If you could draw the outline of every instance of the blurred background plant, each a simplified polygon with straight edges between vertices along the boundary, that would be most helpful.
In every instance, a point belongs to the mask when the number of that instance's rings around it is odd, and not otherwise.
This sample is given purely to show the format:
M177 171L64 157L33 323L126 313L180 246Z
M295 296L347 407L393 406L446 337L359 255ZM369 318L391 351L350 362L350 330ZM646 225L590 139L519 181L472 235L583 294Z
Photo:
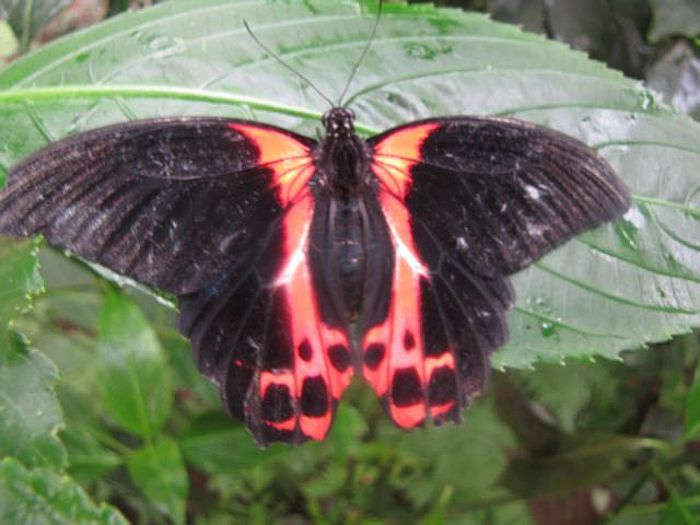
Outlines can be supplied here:
M55 435L21 450L4 450L0 438L0 456L42 455L41 464L67 464L70 475L95 499L111 506L93 506L81 489L47 473L38 476L16 463L4 462L5 492L0 484L0 510L10 490L7 479L23 480L35 490L25 504L43 522L42 506L56 493L82 511L50 522L120 522L117 511L134 523L365 523L589 525L700 524L700 374L696 373L700 339L695 333L624 355L620 361L574 361L540 365L531 370L496 372L491 391L468 412L466 425L401 434L390 426L368 389L352 388L327 443L292 449L280 446L258 451L245 430L222 413L215 391L194 370L186 343L163 323L150 323L133 301L107 290L104 305L91 288L82 293L74 287L69 291L54 289L36 300L34 315L17 318L0 360L7 366L0 371L0 396L18 382L35 381L37 396L46 396L57 380L55 367L28 348L21 331L56 363L63 379L55 387L67 424ZM660 92L679 111L700 120L700 1L691 0L452 0L436 3L488 13L501 20L570 44ZM8 62L52 39L128 9L141 9L151 2L119 0L0 0L0 60ZM115 399L110 412L119 425L113 425L91 407L82 405L81 379L94 374L100 387L109 391L113 370L104 373L94 355L115 356L128 365L131 349L120 326L141 337L140 352L149 352L150 360L138 371L154 389L144 396L153 400L145 419L136 417L129 399ZM0 414L0 436L8 436L17 415ZM172 316L167 310L145 306L149 319ZM37 414L37 427L56 428L47 414ZM34 275L24 291L42 288ZM32 253L36 246L30 242L19 249ZM174 390L174 400L158 398ZM8 308L0 311L3 321L10 316ZM136 450L138 439L150 446Z

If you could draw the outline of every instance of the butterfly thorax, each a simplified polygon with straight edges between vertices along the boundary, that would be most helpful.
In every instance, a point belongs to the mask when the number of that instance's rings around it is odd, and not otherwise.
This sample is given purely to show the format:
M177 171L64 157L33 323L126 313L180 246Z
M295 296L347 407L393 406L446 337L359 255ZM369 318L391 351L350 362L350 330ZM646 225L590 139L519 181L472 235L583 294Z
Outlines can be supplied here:
M354 131L354 114L351 110L344 108L334 108L325 114L322 121L326 129L326 136L319 145L316 156L318 168L324 179L323 184L334 198L347 201L360 195L365 189L368 178L369 158L365 142Z

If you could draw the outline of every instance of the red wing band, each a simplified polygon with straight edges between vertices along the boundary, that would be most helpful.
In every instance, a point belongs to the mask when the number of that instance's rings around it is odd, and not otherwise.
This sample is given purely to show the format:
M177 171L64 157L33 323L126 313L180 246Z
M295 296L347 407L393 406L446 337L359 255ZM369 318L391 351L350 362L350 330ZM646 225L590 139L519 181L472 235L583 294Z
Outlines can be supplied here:
M316 440L324 440L331 425L333 411L338 400L352 378L352 367L335 368L334 363L340 355L349 356L349 343L347 334L341 330L328 327L322 322L315 297L308 261L308 241L314 206L313 198L306 185L315 172L309 149L292 138L276 131L254 126L235 124L235 128L254 142L260 151L260 163L273 171L278 190L278 200L287 209L282 225L284 233L283 263L274 282L269 284L275 289L283 290L288 318L284 324L289 327L293 356L293 369L272 369L259 371L259 395L264 406L268 398L290 397L293 410L286 419L263 422L277 430L292 432L298 428L306 437Z
M383 322L367 330L362 341L364 356L363 374L378 395L386 400L388 413L399 427L409 428L421 425L429 415L433 420L441 420L452 412L458 402L455 387L449 390L455 394L446 399L435 399L428 393L434 381L444 376L454 381L455 359L450 347L426 353L422 309L422 290L430 288L430 271L422 260L414 242L410 215L403 202L411 187L411 169L421 159L420 148L424 140L439 126L431 123L403 129L389 135L376 145L372 167L374 173L381 182L380 201L393 240L395 255L392 294L388 316Z

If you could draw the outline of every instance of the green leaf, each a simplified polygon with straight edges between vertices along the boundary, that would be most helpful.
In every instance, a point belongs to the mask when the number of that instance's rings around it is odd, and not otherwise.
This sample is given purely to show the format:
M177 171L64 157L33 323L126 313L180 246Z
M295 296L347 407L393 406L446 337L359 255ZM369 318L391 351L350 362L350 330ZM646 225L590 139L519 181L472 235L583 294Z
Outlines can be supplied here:
M43 282L38 272L38 263L37 258L39 243L36 239L27 241L19 242L0 237L0 282L2 286L0 290L0 331L4 331L5 327L12 317L28 308L32 295L37 294L43 291Z
M597 393L602 393L604 397L611 398L615 396L616 381L610 369L590 363L568 361L565 366L554 364L539 364L535 371L522 373L522 377L527 389L530 393L532 399L545 405L556 415L564 431L571 432L575 430L577 416L588 404Z
M99 385L103 404L117 423L129 431L148 439L162 427L170 412L172 400L172 379L160 343L145 317L135 304L117 292L112 291L107 294L99 320L98 364Z
M687 439L694 439L700 432L700 362L699 362L695 371L693 382L688 393L686 404L685 437Z
M181 394L183 391L194 394L194 396L187 396L186 401L193 397L193 401L209 409L220 408L221 400L217 387L197 370L193 359L191 346L187 340L173 329L166 329L159 332L160 341L167 353L169 362L172 368L176 387Z
M485 510L475 511L459 517L435 522L437 525L441 525L445 523L452 525L537 525L526 502L520 501L511 502L499 503L488 506Z
M144 492L151 502L157 506L160 511L165 513L177 524L183 524L185 516L185 506L188 489L188 482L187 473L177 443L166 437L162 436L153 444L135 452L128 462L128 471L135 484Z
M54 389L57 378L57 370L51 361L40 353L29 349L26 339L19 333L6 328L13 317L29 307L32 295L43 291L43 282L38 272L37 254L39 242L35 240L19 242L4 238L0 238L0 347L0 457L15 456L29 466L43 465L61 468L65 462L65 452L56 435L63 422L61 411Z
M657 466L653 466L653 471L657 479L669 494L669 501L659 521L659 525L700 525L700 518L698 512L699 506L696 497L694 502L684 500L664 472ZM692 495L697 497L697 491Z
M634 462L639 462L649 450L662 446L654 440L633 436L599 433L579 433L561 442L558 450L547 455L515 458L511 461L502 479L502 485L524 498L535 497L572 491L581 487L589 487L604 483L629 472L629 465Z
M27 470L16 459L8 458L0 462L0 522L10 524L97 525L124 525L128 523L118 511L106 505L97 505L89 499L82 489L69 478L46 469Z
M700 519L698 519L698 510L693 508L682 499L678 495L674 493L661 516L658 525L700 525Z
M404 488L412 501L419 506L425 505L439 497L442 490L449 486L454 492L453 501L464 502L495 484L508 464L507 451L515 446L514 438L510 431L487 405L482 403L471 408L463 426L430 427L425 430L399 434L394 441L403 461L407 463L405 472L396 483Z
M57 437L57 433L63 425L63 416L54 389L57 378L57 370L51 361L40 353L29 349L26 340L19 334L12 332L6 337L0 338L0 457L13 456L28 466L44 466L60 469L65 465L65 450Z
M635 204L622 220L581 236L513 279L519 300L510 318L511 343L494 356L494 366L526 366L540 359L559 361L566 357L599 354L610 357L652 341L664 340L700 324L700 195L697 172L700 156L700 125L659 104L651 91L564 46L475 14L448 9L388 3L372 47L346 101L358 113L358 130L369 134L415 118L451 114L486 114L517 117L555 128L585 141L606 157L632 190ZM0 115L6 124L0 131L0 165L6 169L29 152L71 133L115 122L166 115L211 115L248 118L283 126L314 136L325 105L312 90L260 48L245 32L241 21L248 20L259 38L333 97L340 93L371 29L372 2L175 0L135 13L129 13L51 44L0 72Z
M193 420L191 425L180 440L180 446L187 461L196 467L209 474L233 475L238 471L248 469L266 464L274 459L287 456L291 451L289 447L282 445L274 445L264 450L260 449L251 438L249 431L219 411L204 414Z
M61 388L60 393L60 399L64 412L66 424L65 428L61 433L61 437L68 453L69 463L69 473L79 482L84 484L96 480L123 463L122 457L103 444L106 440L110 445L121 444L111 437L109 431L97 417L89 399L69 388Z

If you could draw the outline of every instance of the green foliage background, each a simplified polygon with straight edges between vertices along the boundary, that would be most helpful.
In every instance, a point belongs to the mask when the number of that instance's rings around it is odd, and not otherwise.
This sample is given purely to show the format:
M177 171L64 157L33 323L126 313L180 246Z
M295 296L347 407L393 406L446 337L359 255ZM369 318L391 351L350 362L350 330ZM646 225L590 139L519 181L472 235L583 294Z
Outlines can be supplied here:
M465 425L403 433L391 427L371 393L355 384L342 404L329 440L295 449L277 445L261 452L242 426L222 414L216 391L194 370L188 344L173 330L174 311L145 292L31 241L0 240L0 351L0 522L15 523L462 523L469 524L628 523L697 524L700 505L700 378L693 380L700 344L689 328L698 325L700 306L700 126L665 105L646 88L564 46L475 14L423 5L388 4L377 40L350 96L364 134L429 114L480 113L516 116L555 127L583 139L609 159L634 192L635 207L622 221L585 235L515 278L519 301L511 318L512 342L495 356L496 371L491 391L467 412ZM212 114L260 119L314 135L322 107L314 95L243 35L239 22L246 17L264 39L330 94L338 93L369 28L373 3L200 1L172 0L148 10L123 15L42 48L0 70L0 162L4 171L25 154L70 133L111 122L167 114ZM671 11L665 2L632 1L589 2L525 1L456 2L578 45L633 77L645 77L681 109L697 117L700 104L694 96L700 18L695 0L679 0ZM8 23L0 26L0 57L29 48L40 28L68 2L2 0ZM639 347L681 333L687 334L647 351Z

